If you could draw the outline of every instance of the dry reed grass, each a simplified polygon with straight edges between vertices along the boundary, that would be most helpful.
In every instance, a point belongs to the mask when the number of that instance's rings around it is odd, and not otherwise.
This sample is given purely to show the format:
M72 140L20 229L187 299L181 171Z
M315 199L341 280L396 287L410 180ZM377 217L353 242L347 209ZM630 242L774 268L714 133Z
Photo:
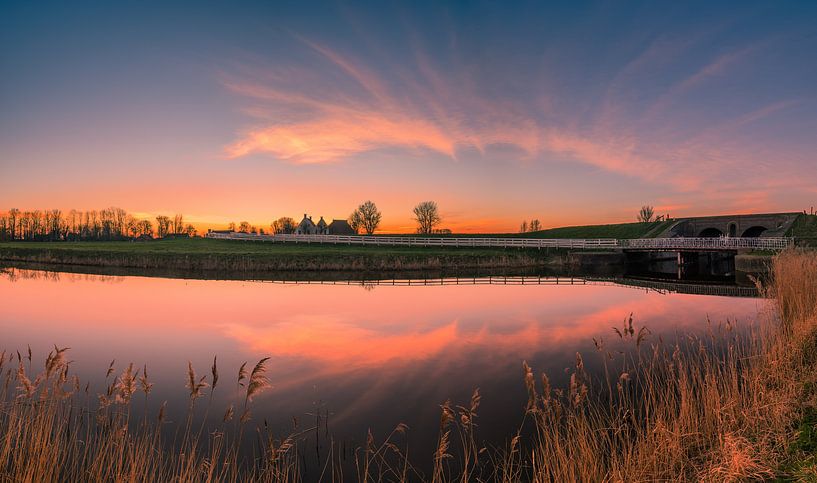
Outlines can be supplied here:
M737 327L731 322L709 326L704 335L682 335L674 342L653 339L646 328L637 328L631 317L616 329L613 344L594 339L607 377L593 379L586 373L584 357L578 354L567 388L552 388L547 375L536 376L533 369L524 363L522 376L529 395L523 422L504 448L485 448L476 434L481 394L476 390L468 403L461 406L446 402L441 407L438 443L431 457L431 474L424 474L410 464L407 448L397 443L408 428L401 423L379 443L370 431L363 447L356 449L352 471L341 459L341 446L332 440L319 479L326 481L656 481L732 481L767 479L779 476L780 465L793 457L788 451L800 413L805 384L815 381L817 301L817 258L813 253L790 251L775 257L773 281L765 288L776 300L755 327ZM206 421L219 377L215 358L209 376L197 377L191 363L188 367L189 412L183 433L165 441L167 419L163 404L157 417L147 416L147 401L153 388L146 369L127 365L93 404L91 394L70 371L65 348L53 348L42 370L34 376L31 352L0 355L3 384L0 394L0 481L300 481L299 442L306 432L319 430L320 413L314 426L276 439L265 425L257 429L257 451L252 455L242 454L239 442L251 418L252 398L269 385L265 373L266 357L248 371L245 363L238 371L235 388L238 397L215 422ZM209 390L210 396L200 430L191 428L195 404ZM144 416L135 416L135 394L144 393ZM113 361L106 374L107 382L116 369ZM813 465L800 474L817 473Z

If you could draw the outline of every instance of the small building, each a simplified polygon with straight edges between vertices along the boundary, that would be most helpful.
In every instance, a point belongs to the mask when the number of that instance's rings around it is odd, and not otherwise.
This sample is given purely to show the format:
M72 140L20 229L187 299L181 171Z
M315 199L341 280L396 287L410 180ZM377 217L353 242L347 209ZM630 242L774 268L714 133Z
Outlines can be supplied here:
M320 219L317 224L313 222L312 217L305 214L302 220L295 229L294 234L305 235L323 235L328 234L327 224L322 217Z
M296 234L321 235L355 235L356 233L346 220L333 219L331 223L327 224L322 216L317 223L313 222L312 217L304 214L303 220L299 223L294 232Z
M328 234L333 235L355 235L357 234L352 228L346 220L333 219L333 220L328 226Z

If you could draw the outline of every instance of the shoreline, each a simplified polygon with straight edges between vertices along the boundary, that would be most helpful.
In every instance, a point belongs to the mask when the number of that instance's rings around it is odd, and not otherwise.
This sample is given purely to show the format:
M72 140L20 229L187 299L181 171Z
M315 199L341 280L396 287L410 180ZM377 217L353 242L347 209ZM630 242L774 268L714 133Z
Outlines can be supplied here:
M259 242L243 242L212 240L171 240L154 242L29 242L0 243L0 261L18 263L132 269L144 269L191 273L224 272L250 274L270 272L388 272L429 271L440 272L492 270L500 269L529 270L562 267L565 263L565 254L557 250L544 251L538 250L432 248L360 247L305 245L284 245Z

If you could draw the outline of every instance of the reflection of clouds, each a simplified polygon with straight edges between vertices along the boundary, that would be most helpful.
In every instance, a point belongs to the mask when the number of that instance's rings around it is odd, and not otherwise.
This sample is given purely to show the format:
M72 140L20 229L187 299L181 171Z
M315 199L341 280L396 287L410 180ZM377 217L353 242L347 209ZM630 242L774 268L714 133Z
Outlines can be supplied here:
M72 276L73 283L56 283L40 275L12 284L7 277L0 278L0 291L15 301L0 312L0 329L11 335L8 343L47 347L70 345L73 357L92 367L106 368L111 359L145 361L161 376L174 380L182 376L185 362L190 357L196 367L207 367L215 354L224 368L271 355L270 375L279 393L320 382L338 384L361 377L387 386L413 372L419 385L435 385L434 377L454 378L459 371L474 371L472 378L504 377L510 366L514 372L522 360L551 353L555 359L592 346L592 337L613 338L612 329L633 311L636 326L646 326L655 334L705 327L707 313L714 322L755 316L758 300L683 295L664 295L614 286L385 286L370 294L356 286L259 284L255 283L122 277L116 285L97 283L99 276Z
M453 362L463 360L467 354L479 353L483 365L502 367L502 361L524 359L541 352L570 354L580 347L590 345L593 337L607 339L614 336L613 327L619 327L632 312L636 327L645 326L654 334L671 334L677 331L696 331L705 327L707 314L714 320L723 320L727 317L754 317L754 304L741 301L739 310L732 299L682 295L665 296L654 293L622 289L635 295L595 307L567 299L571 307L560 306L561 314L552 313L550 303L538 306L535 297L524 297L520 300L508 300L507 304L525 303L525 307L499 314L495 312L497 300L485 302L475 299L458 308L461 318L438 320L430 326L416 323L414 316L400 317L388 312L366 313L365 307L360 314L333 315L314 313L282 314L274 324L261 326L250 324L229 324L221 328L226 337L233 339L253 353L270 354L288 359L297 365L298 360L308 361L314 371L310 377L335 376L364 370L389 371L434 360ZM576 292L587 291L590 297L599 290L622 291L616 287L575 287Z

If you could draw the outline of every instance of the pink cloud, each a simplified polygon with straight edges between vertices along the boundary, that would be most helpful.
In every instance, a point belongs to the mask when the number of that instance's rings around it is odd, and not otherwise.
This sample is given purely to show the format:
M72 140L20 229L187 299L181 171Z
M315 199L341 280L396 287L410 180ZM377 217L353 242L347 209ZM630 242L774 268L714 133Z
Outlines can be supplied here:
M599 107L564 113L545 112L553 103L538 101L551 98L548 92L536 97L536 102L527 103L510 95L484 96L468 72L440 72L421 50L415 51L415 66L396 65L385 76L356 59L304 39L312 54L330 68L285 67L224 75L224 86L250 104L242 110L255 120L238 134L237 139L224 148L227 157L233 159L254 154L266 154L286 162L305 164L336 162L381 148L397 148L418 155L430 151L456 160L464 148L473 148L484 155L489 147L499 145L516 147L520 159L550 162L556 155L610 172L670 188L678 196L695 196L699 201L720 199L718 192L753 185L752 199L770 199L769 183L791 177L781 162L773 173L763 171L768 156L735 134L743 127L794 105L796 101L780 101L756 108L736 118L699 124L679 123L670 116L655 117L685 93L716 76L724 76L759 47L753 46L722 55L674 84L645 107L647 111L634 116L626 94L637 79L673 63L665 54L689 49L696 41L656 43L612 79ZM671 199L662 204L670 206L697 206ZM743 169L747 164L758 167L754 170Z

